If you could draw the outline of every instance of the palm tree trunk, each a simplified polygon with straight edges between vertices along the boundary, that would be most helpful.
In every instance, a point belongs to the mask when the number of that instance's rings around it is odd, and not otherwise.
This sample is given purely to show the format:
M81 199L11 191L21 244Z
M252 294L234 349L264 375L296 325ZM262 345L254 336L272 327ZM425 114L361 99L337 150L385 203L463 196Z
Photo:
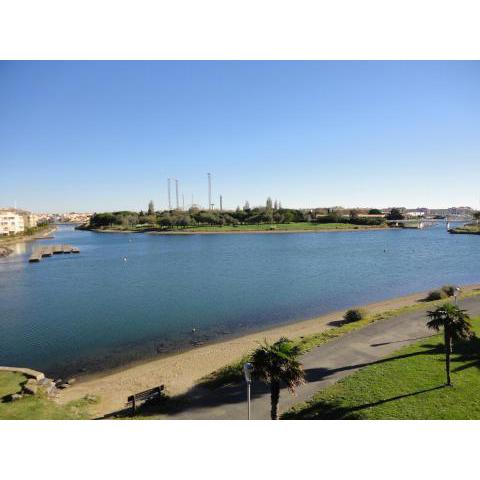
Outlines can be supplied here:
M446 368L447 386L451 386L450 369L450 358L452 349L452 345L451 336L449 335L447 331L446 330L444 334L445 340L445 344L446 364Z
M280 386L279 382L275 381L271 383L271 419L273 420L277 420L278 418L278 406L280 394Z

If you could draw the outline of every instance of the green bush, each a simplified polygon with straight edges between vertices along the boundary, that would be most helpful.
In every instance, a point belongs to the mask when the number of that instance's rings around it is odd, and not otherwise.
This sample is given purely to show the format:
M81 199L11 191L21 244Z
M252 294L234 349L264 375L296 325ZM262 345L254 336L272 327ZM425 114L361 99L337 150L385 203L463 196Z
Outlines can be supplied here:
M360 309L350 309L348 310L347 310L343 317L344 321L348 323L359 321L365 318L366 317L366 313L364 310Z
M455 290L457 287L453 285L445 285L441 287L441 292L442 290L445 294L445 295L449 297L454 296Z
M429 293L426 298L427 301L432 301L439 300L443 299L447 297L447 294L442 290L434 290L430 292Z

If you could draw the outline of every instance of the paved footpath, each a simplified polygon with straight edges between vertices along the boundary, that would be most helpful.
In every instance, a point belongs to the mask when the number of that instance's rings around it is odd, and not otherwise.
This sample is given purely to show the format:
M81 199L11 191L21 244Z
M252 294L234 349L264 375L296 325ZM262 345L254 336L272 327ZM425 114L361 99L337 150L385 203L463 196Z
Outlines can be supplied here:
M280 401L280 412L284 412L296 404L307 400L313 396L317 391L326 387L364 367L393 353L401 347L432 335L426 328L426 320L425 311L433 307L426 305L424 309L379 321L335 339L312 350L301 358L306 374L307 383L298 388L296 396L291 395L286 389L282 389ZM202 387L194 387L184 397L182 405L176 413L157 417L163 419L245 419L247 412L245 384L222 387L213 391ZM270 411L270 399L268 387L256 381L252 386L252 419L269 419ZM480 296L459 300L459 307L466 309L473 316L480 315Z

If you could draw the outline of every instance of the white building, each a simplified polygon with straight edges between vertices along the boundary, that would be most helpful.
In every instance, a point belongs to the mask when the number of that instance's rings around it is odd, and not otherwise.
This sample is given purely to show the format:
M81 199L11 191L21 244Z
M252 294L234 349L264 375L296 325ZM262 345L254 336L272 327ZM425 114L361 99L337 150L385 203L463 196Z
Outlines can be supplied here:
M24 227L25 229L29 228L33 228L37 226L38 222L38 216L34 214L26 213L22 214L24 222Z
M11 235L23 232L25 227L24 220L23 216L11 211L0 211L0 235Z
M417 218L423 217L425 216L425 212L421 211L407 211L406 214L408 217L412 217Z

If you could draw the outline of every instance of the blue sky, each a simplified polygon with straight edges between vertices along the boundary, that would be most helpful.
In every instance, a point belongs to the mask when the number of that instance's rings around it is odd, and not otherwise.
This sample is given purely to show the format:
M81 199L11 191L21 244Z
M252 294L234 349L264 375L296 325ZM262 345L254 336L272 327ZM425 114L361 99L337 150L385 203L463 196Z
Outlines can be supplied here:
M267 195L282 201L283 206L300 207L341 205L349 207L376 206L438 207L469 205L478 209L480 197L480 62L291 62L0 62L0 206L16 205L36 211L97 211L145 208L151 198L158 209L167 207L167 177L178 177L187 207L193 194L195 203L207 204L207 172L212 172L214 200L222 193L225 207L234 208L248 200L251 205L264 204Z

